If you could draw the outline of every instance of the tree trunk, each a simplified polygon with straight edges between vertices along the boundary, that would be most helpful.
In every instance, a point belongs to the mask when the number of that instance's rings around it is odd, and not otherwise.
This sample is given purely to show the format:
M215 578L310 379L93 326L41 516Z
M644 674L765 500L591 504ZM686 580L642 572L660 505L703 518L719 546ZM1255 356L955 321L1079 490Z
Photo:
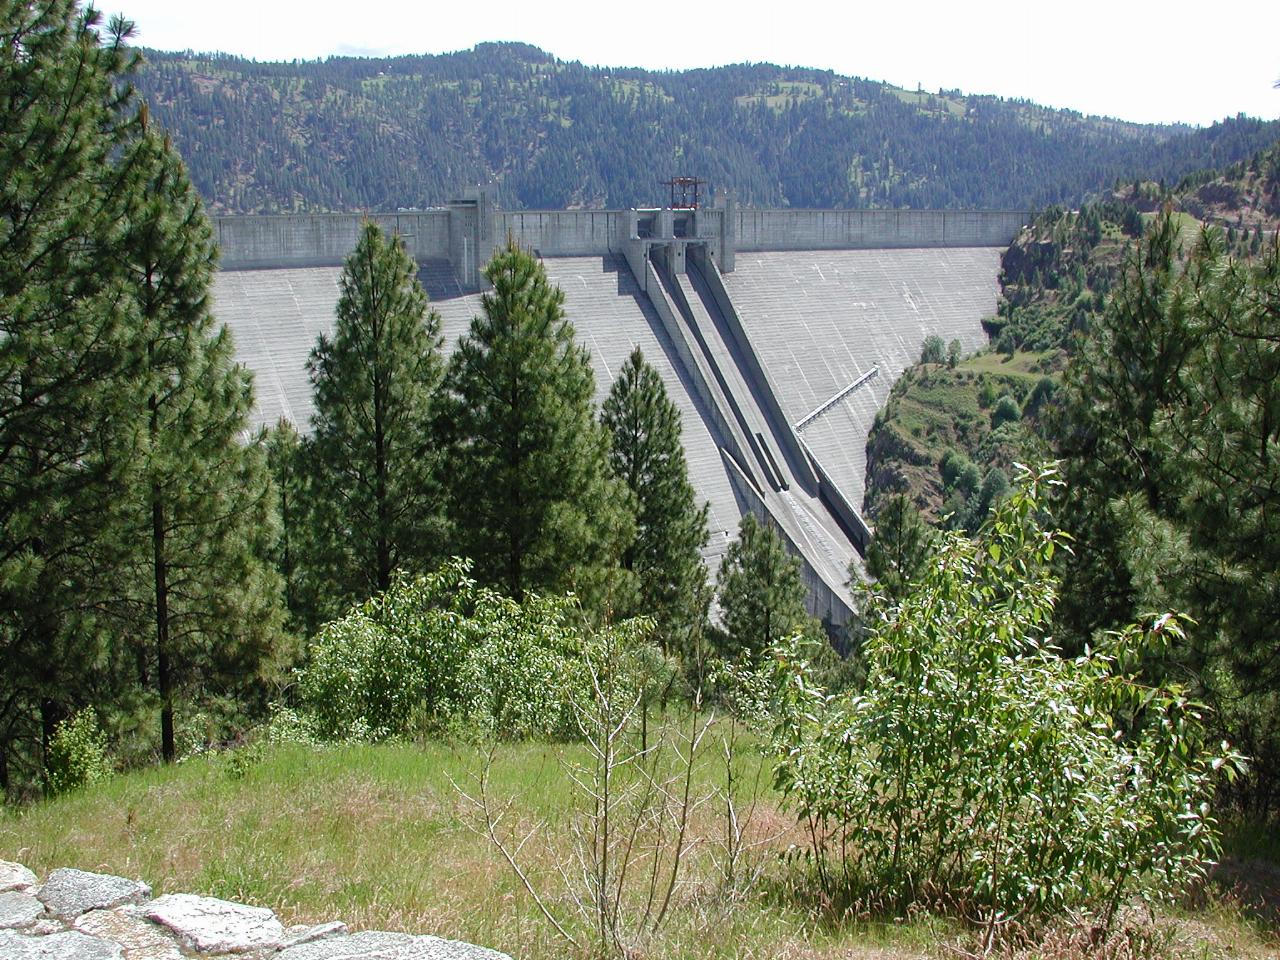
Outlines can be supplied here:
M167 560L165 554L164 510L157 486L153 484L152 523L157 657L157 681L161 704L162 760L169 764L176 759L174 732L172 681L169 654L169 625L167 579Z

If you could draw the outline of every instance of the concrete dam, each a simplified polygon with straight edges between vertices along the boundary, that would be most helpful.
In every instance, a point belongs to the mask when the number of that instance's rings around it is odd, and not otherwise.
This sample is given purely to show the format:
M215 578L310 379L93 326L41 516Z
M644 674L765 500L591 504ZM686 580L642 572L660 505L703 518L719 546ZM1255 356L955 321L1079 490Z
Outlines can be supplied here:
M711 539L703 554L713 574L747 510L772 523L802 562L813 614L836 627L848 619L848 569L858 563L871 533L862 517L867 435L897 376L916 359L927 335L960 341L967 352L985 344L980 318L995 312L1001 252L1029 218L1025 211L767 210L739 208L727 199L712 207L634 210L500 211L483 189L444 207L368 217L404 238L451 350L480 311L481 273L493 250L511 238L540 257L551 281L564 291L566 313L592 357L600 403L635 345L659 372L680 411L691 482L710 507ZM354 247L364 216L335 214L214 218L222 263L213 291L216 316L233 330L238 356L255 374L256 423L273 424L283 416L305 432L313 409L305 361L319 334L332 329L343 260Z

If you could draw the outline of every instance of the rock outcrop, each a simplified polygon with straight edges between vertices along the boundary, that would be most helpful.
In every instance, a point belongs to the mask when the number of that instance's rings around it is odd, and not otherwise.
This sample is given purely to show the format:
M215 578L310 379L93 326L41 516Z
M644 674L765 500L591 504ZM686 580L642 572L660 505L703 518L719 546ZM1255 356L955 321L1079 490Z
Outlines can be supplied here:
M505 953L433 936L367 931L351 934L341 921L286 928L270 909L183 893L151 898L151 888L139 880L69 869L54 870L42 885L34 873L22 865L0 860L0 958L7 960L188 960L192 958L234 957L240 960L512 960Z

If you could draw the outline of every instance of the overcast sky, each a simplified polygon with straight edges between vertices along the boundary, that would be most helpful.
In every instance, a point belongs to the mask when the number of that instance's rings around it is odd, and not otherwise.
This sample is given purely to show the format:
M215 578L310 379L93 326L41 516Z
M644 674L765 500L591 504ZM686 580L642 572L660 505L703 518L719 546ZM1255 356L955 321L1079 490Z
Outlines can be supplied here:
M1280 116L1280 0L1239 0L1223 3L1133 0L1001 0L803 3L753 2L627 3L491 0L484 2L410 0L98 0L105 13L122 13L138 24L137 44L167 50L223 51L264 60L314 59L335 54L372 56L457 51L487 40L516 40L533 44L562 59L601 65L676 69L751 61L817 67L915 89L950 89L1028 99L1048 105L1143 122L1181 122L1203 125L1241 112L1271 120ZM1220 10L1227 23L1210 21Z

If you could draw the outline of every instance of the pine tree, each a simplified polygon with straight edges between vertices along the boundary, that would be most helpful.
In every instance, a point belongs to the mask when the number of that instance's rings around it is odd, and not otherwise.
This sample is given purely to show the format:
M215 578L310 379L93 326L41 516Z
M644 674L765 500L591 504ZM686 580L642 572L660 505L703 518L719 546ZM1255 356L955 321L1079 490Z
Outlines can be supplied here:
M636 534L622 554L622 566L636 575L638 592L635 609L618 611L620 615L645 615L655 619L659 639L670 652L689 652L700 634L709 603L709 591L701 551L708 539L708 505L698 507L688 474L681 438L680 413L667 395L659 374L644 360L640 347L635 348L619 373L603 406L602 421L611 436L610 462L615 475L629 487L636 505Z
M421 572L444 554L444 512L432 426L443 369L439 315L430 309L416 276L416 267L399 237L387 238L375 223L368 222L343 271L334 337L321 337L308 362L316 400L312 436L304 448L306 484L305 524L313 541L306 549L309 620L335 615L350 602L387 590L397 568Z
M1214 703L1224 734L1252 757L1244 795L1261 809L1280 807L1280 719L1275 692L1280 683L1280 663L1273 625L1280 616L1280 460L1276 456L1276 412L1280 407L1280 355L1276 335L1280 304L1280 247L1273 243L1259 263L1232 261L1220 230L1206 229L1183 262L1174 219L1157 217L1127 264L1124 280L1068 369L1059 432L1069 490L1061 512L1077 546L1065 560L1060 632L1080 644L1128 617L1159 609L1183 609L1197 621L1186 642L1168 652L1180 672L1204 685L1197 693Z
M932 545L932 532L908 496L899 493L891 496L876 517L875 534L866 552L866 572L877 581L880 590L893 599L902 599L922 573ZM855 571L850 571L851 578L856 576Z
M0 656L5 678L0 704L0 787L39 776L41 745L47 746L56 723L75 707L105 694L116 673L109 668L111 632L100 615L114 548L106 509L123 491L121 449L140 401L133 369L138 357L129 342L131 311L115 264L123 220L120 151L136 131L133 93L124 79L137 62L126 46L130 25L116 20L103 37L99 15L68 0L0 6L0 236L0 585Z
M717 592L722 615L724 638L721 652L728 657L754 664L774 645L798 632L815 633L816 624L806 611L806 589L802 580L799 560L788 553L780 537L770 526L761 523L749 512L740 522L738 536L726 553L719 572Z
M617 559L632 533L627 490L609 474L607 433L593 418L594 377L586 351L574 343L574 330L563 314L563 293L550 284L540 262L511 242L492 259L484 274L494 288L482 297L483 314L476 317L452 357L447 378L452 446L450 507L461 550L474 560L477 578L520 600L531 590L576 590L589 612L607 616L619 581Z
M290 615L289 627L294 631L304 626L299 618L302 588L299 582L306 566L298 562L306 540L303 507L305 500L302 454L302 439L290 421L282 418L265 436L267 463L276 497L276 511L280 521L280 535L275 555L275 565L282 578L286 608Z
M124 163L134 176L131 208L124 237L125 273L138 318L136 335L147 391L138 452L122 524L132 563L121 563L121 599L133 623L149 623L153 638L150 652L137 651L142 678L153 672L160 704L162 758L175 760L174 706L184 691L215 689L245 697L244 685L271 665L279 646L282 618L279 577L271 563L276 533L275 505L261 437L242 442L253 402L250 373L236 363L229 331L211 316L209 291L215 260L212 232L200 202L167 138L148 131L133 146Z

